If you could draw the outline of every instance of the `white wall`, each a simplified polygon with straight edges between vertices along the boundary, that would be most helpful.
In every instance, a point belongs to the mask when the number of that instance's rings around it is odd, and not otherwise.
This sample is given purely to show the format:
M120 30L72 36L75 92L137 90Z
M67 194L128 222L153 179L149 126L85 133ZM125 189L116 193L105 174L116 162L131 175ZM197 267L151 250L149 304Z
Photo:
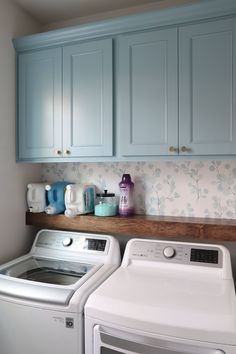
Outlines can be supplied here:
M153 2L147 0L147 4L125 8L119 10L109 11L101 13L97 13L93 15L75 18L63 21L60 21L48 24L43 27L43 30L46 31L65 27L74 26L86 23L109 19L121 16L124 16L136 13L141 13L147 11L160 10L168 7L179 6L179 5L195 3L204 0L163 0L159 2Z
M32 229L25 226L25 212L26 208L25 199L25 194L26 184L31 181L36 181L40 179L40 165L26 165L16 164L15 159L15 53L12 42L13 37L39 32L40 28L32 19L9 0L0 0L0 170L1 168L0 177L0 264L27 251L32 241Z

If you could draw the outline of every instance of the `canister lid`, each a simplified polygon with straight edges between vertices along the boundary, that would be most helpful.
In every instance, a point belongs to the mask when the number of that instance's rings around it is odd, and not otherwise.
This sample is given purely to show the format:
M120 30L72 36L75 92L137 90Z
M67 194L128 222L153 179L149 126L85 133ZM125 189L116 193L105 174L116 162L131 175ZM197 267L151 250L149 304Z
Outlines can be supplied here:
M96 197L114 197L115 195L115 193L107 193L107 190L104 190L104 193L98 193L97 192Z

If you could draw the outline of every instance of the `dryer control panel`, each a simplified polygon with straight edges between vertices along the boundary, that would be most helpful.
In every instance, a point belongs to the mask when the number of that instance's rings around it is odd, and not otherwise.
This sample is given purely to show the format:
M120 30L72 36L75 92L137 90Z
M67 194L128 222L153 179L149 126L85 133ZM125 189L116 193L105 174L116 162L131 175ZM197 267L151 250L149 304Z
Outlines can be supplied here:
M130 258L134 260L143 260L150 261L176 263L180 264L205 266L210 267L215 267L222 268L223 258L222 250L216 246L202 245L186 243L155 241L139 241L137 240L131 244L130 253Z

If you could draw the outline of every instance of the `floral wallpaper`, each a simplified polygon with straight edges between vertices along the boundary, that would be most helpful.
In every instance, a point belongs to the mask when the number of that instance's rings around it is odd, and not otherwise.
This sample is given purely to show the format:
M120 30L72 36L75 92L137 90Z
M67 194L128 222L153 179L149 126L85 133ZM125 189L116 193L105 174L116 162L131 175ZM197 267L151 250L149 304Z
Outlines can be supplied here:
M236 160L226 160L200 161L193 160L187 161L124 162L106 163L108 162L94 163L74 163L42 164L42 181L52 182L63 180L85 184L94 184L99 192L105 189L119 196L119 183L124 173L130 173L132 179L135 184L135 212L139 214L177 216L188 216L218 218L227 218L236 219Z

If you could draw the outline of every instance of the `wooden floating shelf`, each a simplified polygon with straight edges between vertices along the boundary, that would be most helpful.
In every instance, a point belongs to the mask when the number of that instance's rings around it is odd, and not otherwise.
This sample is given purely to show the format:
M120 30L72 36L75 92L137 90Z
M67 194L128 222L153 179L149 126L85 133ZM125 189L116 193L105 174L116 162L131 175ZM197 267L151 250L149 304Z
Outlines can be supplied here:
M199 240L230 241L236 241L236 220L222 219L211 219L187 217L150 216L142 215L136 215L129 217L123 217L119 216L111 217L100 217L92 215L83 215L72 218L68 218L61 214L57 215L48 215L44 213L34 213L26 212L26 224L44 228L64 230L99 233L123 236L154 238L165 238L192 239L195 241Z

